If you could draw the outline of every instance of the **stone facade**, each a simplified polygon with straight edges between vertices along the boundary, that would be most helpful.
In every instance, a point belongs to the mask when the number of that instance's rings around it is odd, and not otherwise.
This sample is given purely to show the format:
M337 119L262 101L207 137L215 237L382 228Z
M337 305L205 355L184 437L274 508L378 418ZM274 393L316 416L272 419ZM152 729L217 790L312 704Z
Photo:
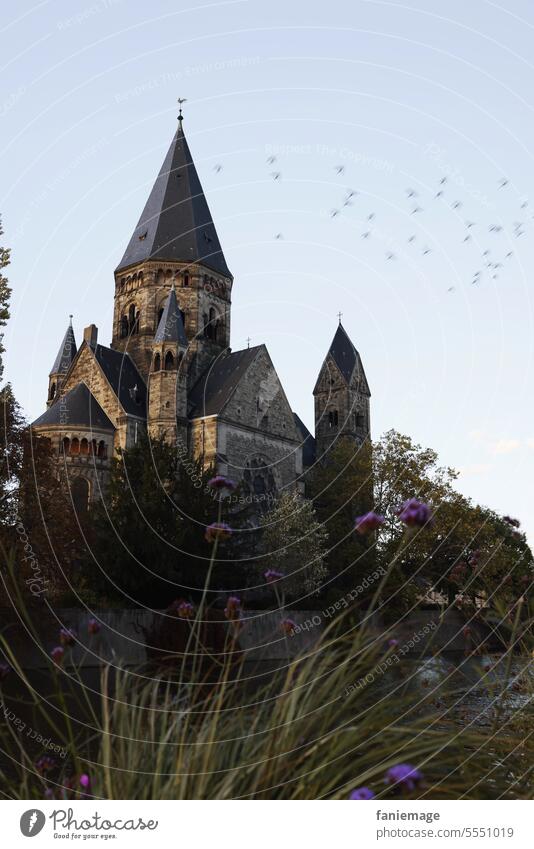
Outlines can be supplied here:
M141 431L165 439L209 467L242 482L251 497L269 497L286 488L303 489L303 442L308 466L314 462L313 438L293 412L265 345L232 353L230 347L231 296L233 284L189 151L181 123L124 256L115 273L113 329L110 348L98 344L96 326L87 327L79 351L70 325L49 375L48 410L32 425L35 431L50 438L57 453L59 473L79 480L80 499L86 486L86 501L94 501L107 487L111 457L136 443ZM338 436L347 435L360 444L370 433L369 390L359 355L340 324L324 362L314 391L317 450L319 459Z

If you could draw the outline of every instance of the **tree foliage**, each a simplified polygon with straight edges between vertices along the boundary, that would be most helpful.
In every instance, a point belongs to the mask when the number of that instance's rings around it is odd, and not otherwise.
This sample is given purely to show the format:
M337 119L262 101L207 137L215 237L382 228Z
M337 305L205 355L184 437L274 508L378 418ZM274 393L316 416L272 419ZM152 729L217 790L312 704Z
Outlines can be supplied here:
M8 279L4 276L3 271L10 263L10 250L0 245L0 380L2 379L4 370L2 355L5 351L3 343L3 332L2 328L5 327L10 316L9 309L11 290L8 284ZM2 222L0 218L0 238L3 234Z
M183 463L174 448L163 441L142 436L136 444L127 450L120 451L112 461L109 486L103 500L92 509L90 517L91 556L84 569L93 584L104 596L128 604L166 605L178 597L196 597L203 587L211 548L204 538L206 526L217 520L220 507L222 520L229 522L229 508L224 500L219 504L213 491L207 486L212 471L203 469L200 461L189 460ZM232 542L221 544L213 582L215 588L222 589L228 581L232 558Z
M262 562L264 568L282 572L284 576L281 587L286 595L293 596L309 595L319 590L327 573L325 562L327 551L327 531L323 524L319 522L312 503L293 491L283 493L270 511L261 518L261 525L263 529L262 542L263 555Z

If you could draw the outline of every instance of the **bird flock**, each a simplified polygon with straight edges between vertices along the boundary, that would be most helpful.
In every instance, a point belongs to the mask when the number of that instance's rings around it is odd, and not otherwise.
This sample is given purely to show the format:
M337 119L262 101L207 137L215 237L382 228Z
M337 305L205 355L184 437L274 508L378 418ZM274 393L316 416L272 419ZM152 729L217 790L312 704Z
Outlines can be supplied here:
M503 242L495 241L491 247L480 249L485 235L493 239L500 237L506 240L508 248L511 238L518 239L526 233L526 220L514 220L508 228L501 222L493 222L484 224L465 218L462 223L463 230L460 240L463 244L474 246L480 252L470 282L474 286L480 285L484 278L497 281L514 255L514 251L501 248ZM423 193L411 187L405 188L405 199L409 205L407 216L423 217L432 210L430 205L436 203L445 204L459 216L463 216L464 201L456 197L449 197L449 177L441 176L434 190ZM332 220L342 216L344 211L355 205L357 201L363 202L364 194L347 187L338 206L332 208L329 213ZM365 241L372 239L377 215L375 211L367 211L362 214L363 226L359 237ZM529 201L524 198L519 205L518 217L534 219L534 215L528 212ZM497 190L501 191L510 187L510 181L506 176L497 181ZM408 245L416 247L420 242L417 233L411 232L406 241ZM343 177L347 171L344 163L333 166L336 177ZM385 262L394 262L399 255L389 248L384 254ZM433 252L433 248L425 243L418 248L421 256L426 257ZM266 158L266 165L273 169L277 168L277 156L271 155ZM280 170L270 170L269 175L273 181L280 181L282 176ZM223 169L222 164L215 164L214 171L219 174ZM278 242L284 238L280 231L273 236ZM452 285L446 288L447 293L456 292L456 286Z

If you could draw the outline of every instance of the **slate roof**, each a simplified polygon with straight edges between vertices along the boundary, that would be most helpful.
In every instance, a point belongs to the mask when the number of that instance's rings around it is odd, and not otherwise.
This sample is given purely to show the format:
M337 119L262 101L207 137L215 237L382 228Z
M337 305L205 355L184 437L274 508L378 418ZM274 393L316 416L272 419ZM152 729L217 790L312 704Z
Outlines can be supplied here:
M146 386L133 361L128 354L98 344L95 349L95 356L113 390L117 396L126 413L146 419L147 413L147 397Z
M294 420L297 431L301 440L303 467L309 467L314 464L316 457L316 443L314 438L304 423L296 413L293 413Z
M66 374L76 354L77 350L72 323L69 323L51 370L49 374L52 375L57 373Z
M99 429L114 430L114 426L89 390L86 384L82 382L77 385L64 396L58 395L54 404L33 423L33 427L48 425L59 425L63 428L67 428L79 426Z
M190 414L192 418L219 414L258 353L263 346L254 347L232 352L218 358L196 384L191 391L189 399L192 405Z
M201 262L215 271L226 276L231 276L226 263L212 218L180 121L178 128L140 218L117 270L122 270L133 264L150 259L156 259L185 262Z
M182 315L177 302L175 290L173 286L167 298L163 311L154 339L154 343L167 342L176 342L187 347L187 339L183 323Z
M348 335L340 323L335 334L332 342L329 351L344 377L347 382L349 381L355 366L358 358L358 354Z

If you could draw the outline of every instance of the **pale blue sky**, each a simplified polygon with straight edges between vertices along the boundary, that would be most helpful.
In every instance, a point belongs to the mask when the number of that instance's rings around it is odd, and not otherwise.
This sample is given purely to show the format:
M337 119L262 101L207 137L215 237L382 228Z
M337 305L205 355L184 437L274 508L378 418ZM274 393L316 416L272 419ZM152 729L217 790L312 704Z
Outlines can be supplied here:
M443 462L462 469L459 488L476 499L520 518L534 539L531 494L534 469L532 268L534 263L533 92L534 9L527 0L505 2L414 0L410 4L361 0L322 3L245 0L216 3L45 0L39 3L20 2L5 10L2 21L1 165L4 242L12 246L13 317L7 336L7 374L29 418L44 409L48 373L72 311L78 343L85 325L96 322L102 343L109 343L113 301L113 274L176 128L176 97L187 97L184 127L234 277L232 347L266 342L294 409L313 428L313 384L336 327L337 311L362 356L371 388L373 435L394 427L437 449ZM350 206L342 206L347 189L359 192ZM489 248L489 260L504 267L487 269L481 254ZM480 285L470 284L477 270L484 271ZM434 198L445 175L444 197ZM274 151L276 165L265 162Z

